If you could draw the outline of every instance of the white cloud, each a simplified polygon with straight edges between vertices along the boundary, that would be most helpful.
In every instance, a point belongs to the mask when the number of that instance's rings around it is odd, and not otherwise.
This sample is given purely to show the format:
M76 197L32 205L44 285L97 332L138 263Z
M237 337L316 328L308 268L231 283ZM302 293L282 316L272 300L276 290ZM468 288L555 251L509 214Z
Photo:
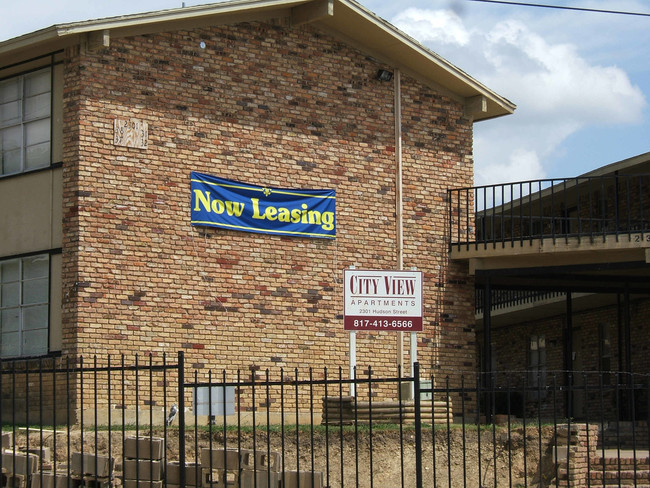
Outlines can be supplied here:
M633 86L625 72L615 66L605 66L589 65L578 53L575 46L568 44L550 44L520 22L509 20L496 25L485 37L494 70L482 74L484 82L499 86L510 97L520 100L519 104L527 116L541 121L554 120L572 120L581 125L589 125L597 123L632 123L641 121L645 98L639 87Z
M434 43L457 44L461 46L466 46L470 41L470 34L464 26L461 18L453 10L427 10L415 8L408 8L400 13L393 21L394 25L398 26L408 26L404 30L423 44Z
M520 181L538 179L544 179L546 176L537 154L533 151L522 148L514 148L508 155L507 159L497 163L483 165L476 169L475 176L475 185L479 186L488 184L513 182Z
M480 24L469 25L469 20L461 18L451 11L408 9L393 20L396 25L468 72L489 87L517 104L515 115L475 125L475 154L476 184L544 178L549 170L545 162L564 151L562 145L573 133L591 127L642 122L647 101L639 86L633 85L625 71L614 65L606 66L591 64L581 55L576 45L565 41L553 43L534 31L532 27L514 19L497 20L491 23L485 19L480 19ZM571 170L566 176L575 176Z

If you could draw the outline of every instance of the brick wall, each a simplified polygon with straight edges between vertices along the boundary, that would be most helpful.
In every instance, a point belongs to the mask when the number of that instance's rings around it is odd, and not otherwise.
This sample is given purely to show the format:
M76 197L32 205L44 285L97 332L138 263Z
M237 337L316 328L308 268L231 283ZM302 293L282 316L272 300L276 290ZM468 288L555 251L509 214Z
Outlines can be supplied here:
M622 401L627 394L624 390L628 382L629 375L616 376L616 372L625 370L625 352L623 342L619 343L619 334L624 334L622 318L619 332L619 312L615 300L612 305L596 307L581 311L574 311L573 319L575 362L574 384L579 386L586 385L591 388L585 392L582 388L575 399L584 405L584 414L600 420L602 412L608 418L616 418L616 409L620 410L620 418L626 419L629 414L625 412ZM552 386L554 381L557 386L566 385L566 364L564 359L566 319L562 314L544 319L524 322L511 326L493 328L492 340L496 347L496 368L498 372L515 372L527 370L529 366L528 359L530 337L544 335L546 346L546 371L545 384ZM640 418L647 416L647 374L650 369L646 326L650 313L650 300L642 298L632 298L630 309L630 327L632 368L634 383L639 385L635 407L635 417ZM608 371L602 370L601 360L604 354L600 344L601 327L608 328L610 367ZM552 414L553 400L558 407L558 412L563 412L566 398L559 394L556 398L546 397L542 403L542 413ZM528 398L529 413L536 412L538 401ZM621 402L617 405L616 399L617 383ZM524 375L519 375L519 385L523 385ZM510 386L517 387L517 383L513 381ZM603 392L601 397L601 371ZM517 374L511 374L510 378L516 378ZM603 304L608 301L603 295Z
M392 83L382 83L373 78L381 64L367 55L309 26L291 29L279 23L253 23L112 39L110 48L94 52L68 50L66 59L64 178L64 355L187 353L187 365L220 369L313 368L347 366L348 338L342 327L342 270L347 267L390 269L396 267L395 194L395 151ZM418 336L419 356L425 375L440 369L475 369L473 321L473 287L462 264L448 263L446 238L446 188L472 185L472 124L456 100L403 75L404 197L404 266L424 270L425 331ZM337 240L287 238L195 227L189 225L189 174L192 170L251 183L282 187L333 188L337 191ZM376 375L396 375L397 335L391 332L358 333L358 366L372 365ZM147 150L113 146L113 119L134 117L150 124Z

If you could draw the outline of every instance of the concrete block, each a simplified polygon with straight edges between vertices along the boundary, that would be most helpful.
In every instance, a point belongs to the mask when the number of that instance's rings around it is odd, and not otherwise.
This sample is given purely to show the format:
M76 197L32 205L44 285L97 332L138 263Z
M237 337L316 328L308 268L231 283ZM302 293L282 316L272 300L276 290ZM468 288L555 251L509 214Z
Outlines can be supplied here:
M299 471L284 471L280 476L280 488L298 488L299 485L302 488L323 488L323 472Z
M44 472L42 473L36 473L32 475L31 488L74 488L80 484L78 480L74 480L68 477L66 473L60 473Z
M275 472L271 472L267 470L225 470L217 470L207 471L211 476L204 488L279 488L280 473Z
M4 448L9 448L13 446L13 433L11 432L3 432L1 436L1 447Z
M280 453L274 452L269 453L265 451L255 451L255 463L254 467L258 470L268 470L272 471L277 472L281 471L281 457Z
M163 488L163 481L156 481L138 480L140 481L125 479L124 482L124 488ZM167 485L167 488L169 488L170 485Z
M82 482L81 487L73 487L76 488L113 488L113 482L112 478L103 478L92 476L86 476L81 480Z
M155 437L152 438L144 436L146 437L128 437L125 439L124 450L124 458L131 458L161 460L164 454L164 439Z
M112 476L114 462L113 458L87 453L72 452L72 455L70 468L72 473L78 476L90 475L105 478Z
M280 473L275 472L271 472L267 470L248 470L240 472L240 488L279 488ZM300 486L304 488L303 485Z
M0 475L2 488L27 488L27 481L28 477L26 475L16 474L3 473Z
M240 486L240 474L244 471L238 471L237 469L231 470L207 470L203 469L204 480L203 486L207 488L246 488L242 483Z
M201 464L191 463L186 463L185 468L185 476L186 486L201 486ZM168 462L165 471L165 477L168 488L171 485L180 485L180 478L181 468L179 462Z
M229 470L236 469L253 469L254 458L251 450L244 450L228 449L224 451L223 449L215 449L203 448L201 451L201 466L204 470L215 469L225 469Z
M30 447L27 452L39 456L43 463L46 464L50 463L51 459L51 451L49 447L37 446L39 447Z
M2 466L3 470L10 474L23 475L29 475L33 473L38 469L39 459L37 455L20 452L15 452L12 450L6 450L2 452Z
M136 459L125 459L123 466L123 476L125 480L157 481L162 479L162 467L160 461Z

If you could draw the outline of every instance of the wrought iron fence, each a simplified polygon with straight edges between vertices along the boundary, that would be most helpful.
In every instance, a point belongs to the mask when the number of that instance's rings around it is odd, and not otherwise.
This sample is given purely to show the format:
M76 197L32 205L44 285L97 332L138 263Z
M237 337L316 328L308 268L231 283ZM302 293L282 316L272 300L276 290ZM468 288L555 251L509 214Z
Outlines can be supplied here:
M598 239L605 241L608 235L631 240L644 239L650 228L650 199L648 195L650 175L644 174L614 175L537 180L448 190L450 246L470 248L522 245L536 239L565 240L574 237L594 242Z
M181 352L174 363L151 357L141 360L52 360L0 362L2 399L0 423L3 451L0 461L3 488L107 488L122 484L125 488L328 487L392 487L603 486L612 479L640 486L650 478L648 417L650 397L648 375L553 372L499 372L488 375L455 373L421 376L418 364L412 377L376 377L371 367L349 379L339 369L218 372L188 368Z

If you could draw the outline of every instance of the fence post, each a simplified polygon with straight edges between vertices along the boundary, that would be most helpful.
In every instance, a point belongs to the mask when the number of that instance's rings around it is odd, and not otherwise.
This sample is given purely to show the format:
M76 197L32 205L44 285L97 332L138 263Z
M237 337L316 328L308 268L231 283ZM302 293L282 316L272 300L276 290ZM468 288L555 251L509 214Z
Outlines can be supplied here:
M185 466L186 462L185 455L185 416L184 393L184 351L178 351L178 396L179 438L179 463L180 467L179 478L179 484L180 488L185 488L186 482L186 477Z
M415 419L415 447L416 469L416 488L422 488L423 484L422 467L422 439L421 416L420 393L420 383L419 362L413 362L413 369L414 395Z

